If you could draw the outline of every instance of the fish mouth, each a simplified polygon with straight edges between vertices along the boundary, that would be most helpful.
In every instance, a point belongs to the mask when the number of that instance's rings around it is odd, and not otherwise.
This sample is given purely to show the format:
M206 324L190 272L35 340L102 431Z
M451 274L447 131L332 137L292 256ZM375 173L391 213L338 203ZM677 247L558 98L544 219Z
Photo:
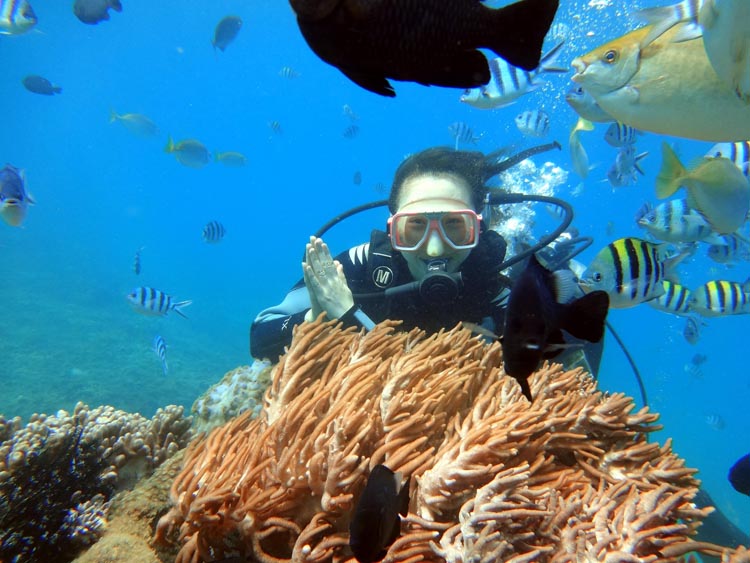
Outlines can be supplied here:
M3 207L18 207L21 205L21 201L19 199L15 198L7 198L9 199L5 199L2 203Z
M583 76L585 72L589 65L579 57L572 61L571 65L574 71L574 73L571 78L572 81L578 83L583 82Z

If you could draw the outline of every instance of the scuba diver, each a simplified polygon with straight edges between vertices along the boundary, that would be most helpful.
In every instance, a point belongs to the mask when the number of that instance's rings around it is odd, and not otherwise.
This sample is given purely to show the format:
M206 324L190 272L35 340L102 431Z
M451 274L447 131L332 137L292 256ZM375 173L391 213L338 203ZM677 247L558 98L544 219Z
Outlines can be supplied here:
M572 208L556 198L509 193L486 186L490 179L533 154L561 147L557 142L532 148L510 157L502 150L486 155L477 151L458 151L448 147L430 148L410 156L397 169L387 203L391 214L387 224L388 232L374 230L369 241L332 257L328 247L319 236L312 236L306 247L302 278L280 304L261 311L253 322L250 332L251 356L276 361L291 341L293 327L299 323L313 321L323 312L328 319L338 319L348 326L369 329L385 319L401 320L403 331L418 327L430 333L464 322L479 326L495 334L502 333L510 280L500 272L543 249L567 228L572 220ZM529 201L541 201L561 206L567 216L556 231L511 259L505 260L507 243L499 233L487 227L481 213L487 206L502 203L525 203ZM586 367L597 369L602 346L595 346L594 362Z

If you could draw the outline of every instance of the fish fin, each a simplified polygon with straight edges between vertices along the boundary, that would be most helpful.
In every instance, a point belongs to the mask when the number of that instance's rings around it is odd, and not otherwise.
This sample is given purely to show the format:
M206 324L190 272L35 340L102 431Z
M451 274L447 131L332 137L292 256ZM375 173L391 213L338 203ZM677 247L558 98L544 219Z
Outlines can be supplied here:
M528 402L533 402L533 400L527 376L518 376L513 378L520 384L522 394L530 401Z
M175 312L176 313L187 319L188 318L181 310L182 307L186 307L192 304L192 300L185 300L183 301L177 302L173 304L172 308Z
M109 0L109 6L113 9L118 12L122 12L122 6L120 0Z
M522 0L498 9L485 8L493 15L487 17L486 38L483 44L512 65L531 72L539 66L544 39L551 25L559 5L559 0Z
M387 79L383 75L361 73L354 71L349 71L342 69L340 69L345 76L363 88L374 93L387 97L395 97L396 95L395 90Z
M604 334L605 323L609 307L609 295L604 291L596 290L562 307L561 327L575 337L592 342L599 342Z
M671 196L678 190L681 185L681 181L687 173L685 168L672 148L667 142L662 142L662 166L660 171L656 178L656 196L660 199L664 199Z
M542 56L538 70L539 73L545 72L560 73L567 73L570 68L559 66L555 66L557 59L560 54L565 41L561 40L544 54Z
M676 33L672 36L671 41L673 43L678 43L700 38L703 36L703 29L700 25L690 22L685 22Z
M642 153L635 156L635 159L633 164L633 168L639 173L643 176L645 176L645 174L643 170L639 165L639 161L648 156L649 153L650 152L646 151Z
M407 477L404 482L399 492L399 509L398 513L402 516L406 516L409 512L410 496L410 478Z
M170 153L174 152L175 146L172 138L171 135L168 135L167 144L164 149L164 152L169 153Z
M591 131L595 128L592 122L580 116L571 133L571 135L579 131Z
M562 304L569 302L576 294L578 286L575 275L572 271L563 269L552 272L554 294L556 302Z

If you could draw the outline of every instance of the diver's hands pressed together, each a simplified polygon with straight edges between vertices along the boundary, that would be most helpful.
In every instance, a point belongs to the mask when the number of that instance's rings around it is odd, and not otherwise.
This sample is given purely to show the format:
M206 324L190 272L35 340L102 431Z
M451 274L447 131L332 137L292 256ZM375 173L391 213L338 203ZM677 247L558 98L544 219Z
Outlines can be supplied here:
M302 264L304 282L310 295L311 308L305 316L305 320L311 321L318 317L324 311L329 319L337 319L344 315L354 304L353 296L348 284L341 264L332 258L329 248L320 238L310 236L310 241L306 246L305 260Z

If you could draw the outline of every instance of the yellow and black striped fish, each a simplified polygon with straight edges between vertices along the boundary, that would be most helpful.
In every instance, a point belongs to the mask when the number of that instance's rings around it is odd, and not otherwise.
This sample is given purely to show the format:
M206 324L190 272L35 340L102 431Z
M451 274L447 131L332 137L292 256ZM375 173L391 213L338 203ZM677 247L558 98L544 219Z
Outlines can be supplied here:
M705 317L712 317L729 315L746 314L750 313L750 280L743 283L721 280L712 280L701 286L694 291L690 304L691 310Z
M667 277L666 273L673 263L665 244L658 244L632 237L615 240L600 251L581 277L580 284L586 293L601 289L610 295L610 308L627 308L660 297L664 292L662 281Z
M664 293L658 297L649 301L648 304L659 310L676 315L685 316L691 314L690 301L692 293L690 289L680 284L665 279L661 281Z

